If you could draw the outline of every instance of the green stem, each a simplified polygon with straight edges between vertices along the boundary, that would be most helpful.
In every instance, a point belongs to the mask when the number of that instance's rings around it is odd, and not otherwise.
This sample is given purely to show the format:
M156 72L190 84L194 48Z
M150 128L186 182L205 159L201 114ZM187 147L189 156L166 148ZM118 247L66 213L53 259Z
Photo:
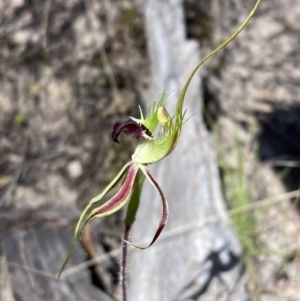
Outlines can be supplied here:
M127 290L128 292L127 285L127 267L128 249L128 245L127 241L129 240L130 231L132 226L126 225L123 237L122 244L121 263L120 278L120 282L122 297L122 301L127 301Z
M120 282L122 298L122 301L127 301L127 273L128 243L131 227L133 225L140 202L141 192L142 194L142 189L145 178L144 174L139 170L136 176L136 179L134 185L132 194L129 201L127 212L125 220L125 228L122 243L121 261L120 268Z

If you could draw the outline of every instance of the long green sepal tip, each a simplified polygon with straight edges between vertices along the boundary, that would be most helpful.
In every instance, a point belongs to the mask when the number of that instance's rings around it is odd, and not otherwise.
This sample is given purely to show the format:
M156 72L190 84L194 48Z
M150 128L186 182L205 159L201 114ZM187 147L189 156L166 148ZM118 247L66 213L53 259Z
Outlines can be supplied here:
M244 29L251 19L255 13L259 5L260 1L261 0L257 0L255 5L247 17L237 30L227 39L221 44L202 59L199 64L195 67L182 89L180 93L179 99L177 104L176 111L177 118L177 123L181 123L182 121L182 108L184 99L189 85L193 77L202 64L212 56L225 47L236 38L239 33Z

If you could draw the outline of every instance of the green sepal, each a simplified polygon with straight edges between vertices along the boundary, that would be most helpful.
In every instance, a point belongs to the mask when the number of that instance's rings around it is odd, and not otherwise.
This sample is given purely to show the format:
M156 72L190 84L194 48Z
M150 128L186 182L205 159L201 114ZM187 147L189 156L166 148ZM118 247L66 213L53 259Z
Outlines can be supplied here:
M80 227L87 213L92 206L94 204L99 201L112 189L117 185L119 184L128 167L134 163L132 162L128 162L128 163L124 165L120 172L118 174L106 187L103 191L103 192L91 199L91 200L85 208L80 216L79 220L78 220L74 233L72 243L70 250L59 272L58 277L59 279L61 275L66 266L70 259L74 251L77 239L79 235L82 231L81 227Z
M134 223L136 215L140 202L143 184L145 179L145 177L141 170L139 170L134 184L133 191L130 198L127 210L127 212L125 220L125 224L126 226L130 226Z

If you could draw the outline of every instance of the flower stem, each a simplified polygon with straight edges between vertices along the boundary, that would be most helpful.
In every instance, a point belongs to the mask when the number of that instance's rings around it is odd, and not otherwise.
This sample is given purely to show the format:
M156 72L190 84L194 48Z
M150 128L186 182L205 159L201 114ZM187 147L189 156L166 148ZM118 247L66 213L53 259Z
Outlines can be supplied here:
M127 268L128 248L128 243L125 241L128 241L130 233L131 227L131 225L125 225L125 228L122 243L121 261L120 274L120 283L122 299L120 300L125 301L127 301L127 289L128 291L127 284Z

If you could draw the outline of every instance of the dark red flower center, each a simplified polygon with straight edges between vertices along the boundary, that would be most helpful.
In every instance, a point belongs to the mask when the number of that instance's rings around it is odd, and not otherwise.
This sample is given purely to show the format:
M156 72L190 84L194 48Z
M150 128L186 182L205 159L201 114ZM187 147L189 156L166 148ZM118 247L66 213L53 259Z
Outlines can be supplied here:
M138 123L131 119L128 120L123 122L116 122L113 128L112 136L112 140L117 143L119 143L118 136L123 132L128 135L137 138L145 137L145 134L151 137L152 137L152 135L150 131L143 125Z

